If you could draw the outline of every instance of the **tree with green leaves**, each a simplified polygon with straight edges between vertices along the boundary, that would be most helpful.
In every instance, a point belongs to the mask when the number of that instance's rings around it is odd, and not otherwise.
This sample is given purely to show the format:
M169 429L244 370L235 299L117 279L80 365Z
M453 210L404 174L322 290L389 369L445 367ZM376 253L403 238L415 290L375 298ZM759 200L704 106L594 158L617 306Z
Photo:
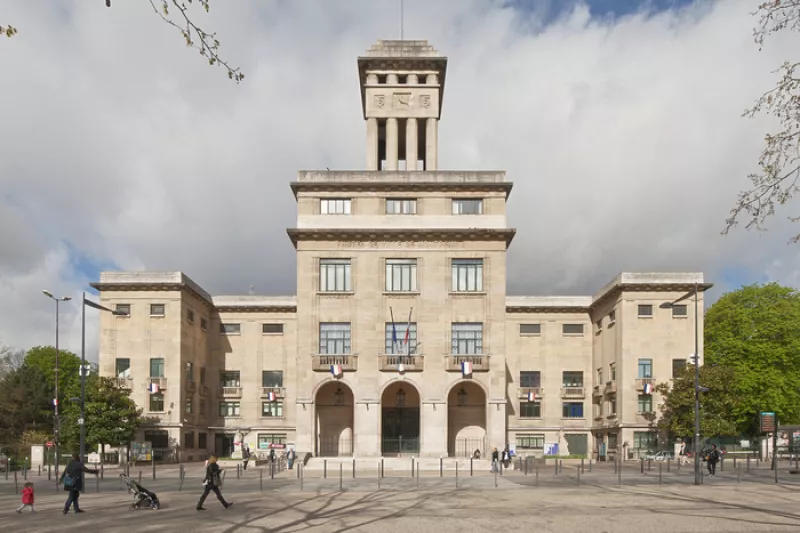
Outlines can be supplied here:
M732 414L742 433L752 434L756 430L758 411L774 411L780 423L800 423L800 295L795 289L774 283L764 285L753 284L723 295L708 311L705 320L705 359L707 364L714 364L732 370L738 397L732 408Z
M749 175L751 187L741 193L727 220L723 235L739 223L741 218L747 218L745 228L763 229L766 220L775 213L775 208L788 202L799 191L800 167L800 61L787 60L776 70L777 80L774 86L763 94L743 115L750 118L765 114L777 118L778 126L776 131L766 134L764 147L758 161L759 170ZM760 50L766 37L785 30L800 32L800 0L766 0L759 3L753 15L759 16L759 21L754 31L754 39ZM792 242L800 242L800 232L793 237ZM796 222L800 217L789 217Z
M705 438L738 435L737 422L732 412L738 398L732 369L718 366L701 366L700 371L700 385L709 388L708 392L701 393L701 404L700 415L701 435ZM671 383L658 383L654 391L664 396L664 401L660 407L660 417L657 423L659 429L677 437L690 437L694 435L695 425L694 409L695 405L694 388L694 366L689 366L678 374Z
M67 403L69 398L80 396L80 373L81 359L75 354L66 350L59 350L58 354L59 394L62 404ZM51 391L51 399L55 386L56 350L51 346L39 346L29 349L25 356L24 364L38 369L42 374Z
M42 372L34 366L24 365L14 370L0 380L0 443L8 446L18 443L24 432L33 430L46 432L52 436L54 425L52 398L52 389L48 384Z

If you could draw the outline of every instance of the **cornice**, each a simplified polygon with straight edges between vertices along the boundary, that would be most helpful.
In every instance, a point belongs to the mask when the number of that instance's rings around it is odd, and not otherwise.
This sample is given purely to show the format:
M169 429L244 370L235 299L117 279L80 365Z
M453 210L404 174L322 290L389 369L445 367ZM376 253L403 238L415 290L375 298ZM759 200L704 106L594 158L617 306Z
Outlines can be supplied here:
M475 241L505 241L507 248L515 236L516 229L444 229L430 230L408 229L305 229L291 228L286 230L295 248L299 240L322 241L341 241L345 242L360 241L366 242L375 241L413 241L444 241L448 242Z
M318 181L314 182L306 182L294 181L289 184L296 199L299 192L369 192L378 191L407 193L420 192L468 192L505 191L506 199L510 196L513 186L513 182L466 182L422 181L418 182L376 181L361 181L341 182L337 181L325 182Z
M204 294L194 289L192 285L185 283L130 283L100 282L94 282L89 285L101 292L108 291L131 292L144 292L148 291L157 292L185 292L194 296L205 304L211 309L215 308L213 304Z

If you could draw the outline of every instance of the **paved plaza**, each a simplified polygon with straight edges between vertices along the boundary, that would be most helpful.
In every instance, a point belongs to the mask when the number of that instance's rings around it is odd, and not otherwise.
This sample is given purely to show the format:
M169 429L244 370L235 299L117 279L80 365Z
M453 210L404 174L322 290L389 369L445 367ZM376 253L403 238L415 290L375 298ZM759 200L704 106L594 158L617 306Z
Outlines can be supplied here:
M766 468L741 476L731 467L714 478L704 478L702 487L693 486L691 470L667 473L662 466L661 485L653 469L643 474L634 464L626 467L621 478L604 464L578 477L578 468L565 468L558 474L540 469L539 476L510 471L496 477L485 472L456 479L453 472L423 472L419 479L397 473L380 479L376 472L358 470L355 476L304 477L302 484L293 470L270 479L268 470L249 470L237 479L235 469L229 470L222 492L236 505L225 511L211 494L202 514L193 509L201 491L200 465L187 465L182 487L178 467L159 467L155 481L143 474L142 483L161 497L162 510L128 511L131 498L119 482L116 472L110 469L100 484L89 478L86 492L81 496L83 515L61 514L65 495L44 477L30 476L36 484L37 513L17 515L13 510L19 503L12 480L0 482L3 523L11 531L52 531L54 527L68 531L158 531L260 532L421 531L530 530L552 532L587 530L598 532L654 531L702 533L796 531L800 525L800 477L781 469L779 483L774 483L774 473Z

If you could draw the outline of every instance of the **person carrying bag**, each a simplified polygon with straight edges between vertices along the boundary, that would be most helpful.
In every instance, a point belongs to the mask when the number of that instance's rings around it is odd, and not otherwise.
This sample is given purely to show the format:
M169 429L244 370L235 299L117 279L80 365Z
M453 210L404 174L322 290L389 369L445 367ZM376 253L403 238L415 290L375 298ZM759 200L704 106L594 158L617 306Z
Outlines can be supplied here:
M234 502L226 502L220 490L222 484L221 475L221 470L217 462L217 457L213 455L209 457L203 484L204 486L204 491L196 507L198 511L207 510L203 508L203 504L209 493L213 491L218 499L226 509L232 506Z

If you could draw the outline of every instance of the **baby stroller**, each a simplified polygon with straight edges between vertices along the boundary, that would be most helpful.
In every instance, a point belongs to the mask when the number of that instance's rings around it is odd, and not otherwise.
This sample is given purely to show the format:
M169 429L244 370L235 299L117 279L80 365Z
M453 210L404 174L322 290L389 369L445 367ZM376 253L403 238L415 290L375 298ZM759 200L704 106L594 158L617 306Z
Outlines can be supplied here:
M129 510L133 511L144 508L149 508L157 511L160 507L160 503L156 494L143 487L138 483L125 474L120 474L120 477L126 485L129 493L132 493L135 501L130 505Z

